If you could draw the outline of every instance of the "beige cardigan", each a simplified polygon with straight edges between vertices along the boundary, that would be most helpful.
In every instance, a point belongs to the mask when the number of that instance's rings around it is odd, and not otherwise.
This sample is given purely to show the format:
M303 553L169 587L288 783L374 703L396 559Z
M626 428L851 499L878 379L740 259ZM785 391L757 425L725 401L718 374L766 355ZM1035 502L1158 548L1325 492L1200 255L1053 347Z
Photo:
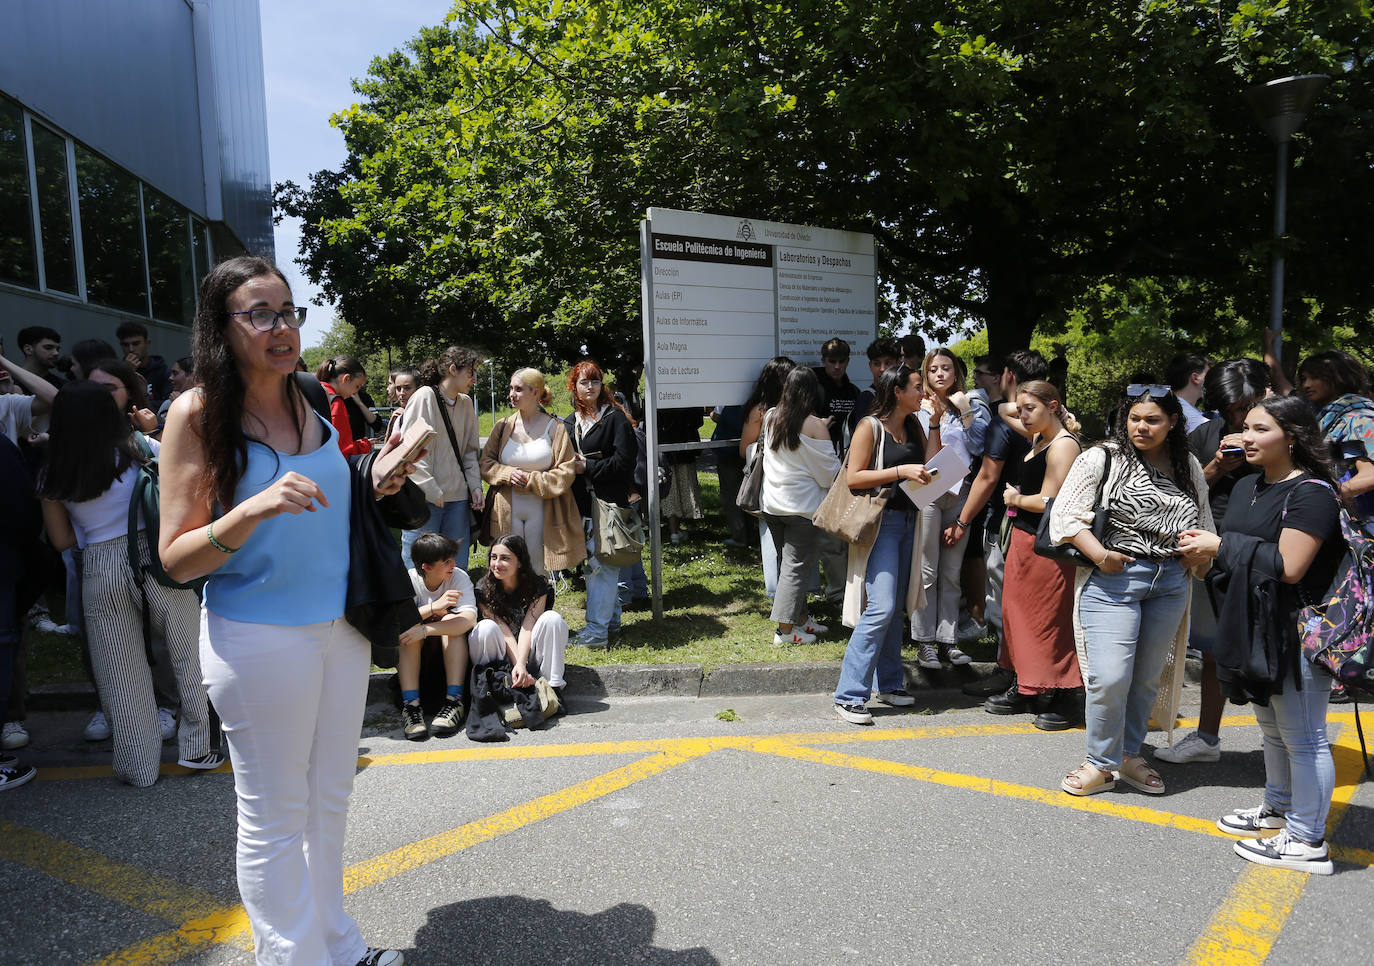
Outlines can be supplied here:
M1097 488L1105 463L1105 456L1101 447L1092 447L1079 454L1063 483L1051 509L1050 534L1053 543L1060 544L1092 525ZM1151 716L1152 721L1165 731L1171 746L1180 701L1185 669L1185 655L1190 628L1192 581L1189 588L1190 601L1177 628L1172 648L1161 673L1160 686ZM1079 608L1083 589L1094 568L1078 567L1074 585L1073 631L1080 668L1085 679L1089 676L1089 666ZM1190 456L1194 491L1200 498L1199 528L1215 532L1216 528L1211 511L1206 480L1199 462ZM1112 463L1103 491L1108 502L1124 465L1114 449ZM1191 572L1199 579L1211 569L1209 561L1196 567Z
M460 394L448 410L460 452L455 453L440 413L442 390L433 385L428 393L422 389L413 394L403 411L407 426L412 419L423 418L437 433L425 456L419 461L410 477L421 489L429 503L438 506L448 502L470 500L473 492L480 492L481 478L478 463L479 441L477 415L470 397Z
M546 572L570 569L586 558L586 547L582 519L570 490L575 474L573 450L563 423L551 417L554 427L552 438L553 465L549 470L529 472L530 481L522 491L540 497L544 502L543 541L543 559ZM513 487L510 476L514 468L500 462L501 453L514 428L518 413L498 421L488 439L480 458L482 479L491 485L489 493L490 534L493 538L511 533L511 494ZM530 553L539 552L533 546Z

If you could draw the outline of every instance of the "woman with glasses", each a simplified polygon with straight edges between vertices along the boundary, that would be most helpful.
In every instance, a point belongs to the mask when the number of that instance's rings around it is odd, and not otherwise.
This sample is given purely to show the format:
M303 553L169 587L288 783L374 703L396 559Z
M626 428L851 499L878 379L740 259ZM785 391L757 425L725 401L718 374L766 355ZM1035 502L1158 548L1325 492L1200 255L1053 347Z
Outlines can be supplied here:
M430 504L430 518L423 527L402 531L402 553L408 566L415 567L409 552L418 534L425 531L442 533L460 545L456 563L465 571L468 567L471 544L471 510L483 510L484 502L481 486L479 433L475 407L470 396L481 357L470 348L451 346L436 359L427 361L419 367L421 385L405 406L405 426L420 418L436 431L436 437L419 461L413 478Z
M1050 533L1054 543L1070 542L1094 564L1080 569L1076 579L1075 636L1086 693L1087 754L1085 760L1062 780L1060 788L1073 796L1087 796L1112 789L1118 780L1150 795L1166 791L1162 778L1140 754L1152 709L1165 686L1155 718L1172 730L1181 687L1191 594L1190 567L1200 576L1210 563L1197 555L1180 555L1179 534L1194 528L1214 530L1202 468L1189 450L1181 407L1169 387L1152 386L1123 400L1111 439L1078 455L1051 509ZM1108 508L1104 538L1100 542L1090 529L1099 504Z
M355 438L350 415L348 401L364 388L367 377L362 364L354 357L343 355L323 361L314 374L329 396L331 421L338 432L340 449L344 456L363 455L371 451L371 441L364 437Z
M508 399L517 412L495 424L483 450L481 461L482 478L490 485L490 536L495 539L512 533L522 538L531 556L533 571L540 576L574 567L585 558L585 542L581 518L571 491L575 475L573 446L563 423L543 410L552 403L552 395L541 372L525 367L511 376Z
M592 518L593 497L626 508L639 501L637 493L632 495L634 471L638 452L632 420L614 399L609 388L604 383L602 370L590 360L576 364L568 374L568 387L573 396L574 411L565 422L575 446L573 494L583 519L587 539L586 600L586 624L575 643L592 648L608 648L610 635L619 631L621 612L618 583L621 568L598 557Z
M294 373L303 318L282 275L269 261L244 255L218 264L203 281L193 331L195 366L202 384L172 404L162 450L160 555L168 576L181 582L207 575L200 629L201 669L228 740L238 804L238 882L260 964L400 966L401 952L369 948L343 905L343 849L348 800L354 778L370 662L369 641L344 618L350 559L350 507L357 494L379 497L400 488L404 477L376 490L375 460L359 460L369 477L354 483L354 471L336 443L340 430L312 410Z

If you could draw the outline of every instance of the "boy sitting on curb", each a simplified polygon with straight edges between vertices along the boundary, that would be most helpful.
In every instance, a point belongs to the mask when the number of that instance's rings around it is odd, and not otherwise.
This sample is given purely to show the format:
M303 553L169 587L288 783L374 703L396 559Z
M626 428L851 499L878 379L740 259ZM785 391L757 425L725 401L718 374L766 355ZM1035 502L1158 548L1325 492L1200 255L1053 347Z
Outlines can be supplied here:
M466 711L464 692L468 663L468 634L477 621L477 610L472 582L465 571L455 565L458 543L438 533L426 532L416 538L412 551L415 568L409 572L423 623L401 637L397 671L402 695L402 715L404 735L408 740L421 741L432 735L443 738L455 734L463 722ZM425 724L419 698L419 683L422 647L428 637L438 637L441 641L446 682L446 698L428 729Z

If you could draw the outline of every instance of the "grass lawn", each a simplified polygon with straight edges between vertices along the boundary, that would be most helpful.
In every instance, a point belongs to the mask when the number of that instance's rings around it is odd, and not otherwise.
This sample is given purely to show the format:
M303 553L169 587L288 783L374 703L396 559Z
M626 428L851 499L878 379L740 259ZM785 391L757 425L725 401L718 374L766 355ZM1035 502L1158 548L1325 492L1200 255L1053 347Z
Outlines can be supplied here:
M826 636L811 645L777 647L771 642L775 625L768 619L771 603L764 592L758 545L734 549L723 546L727 531L719 510L718 482L714 472L699 471L705 519L684 523L688 538L676 546L664 541L663 554L664 618L655 622L649 609L624 612L620 645L601 650L569 647L567 663L590 666L616 664L689 664L712 668L736 663L834 661L842 658L849 633L840 623L839 609L813 598L813 617L830 628ZM30 630L29 686L84 682L79 640ZM575 633L585 624L585 594L576 584L558 594L556 606ZM995 658L995 640L964 647L980 662ZM477 548L470 559L470 572L475 582L484 571L487 548ZM50 601L57 616L62 613L60 599ZM906 659L915 660L914 645L903 652Z

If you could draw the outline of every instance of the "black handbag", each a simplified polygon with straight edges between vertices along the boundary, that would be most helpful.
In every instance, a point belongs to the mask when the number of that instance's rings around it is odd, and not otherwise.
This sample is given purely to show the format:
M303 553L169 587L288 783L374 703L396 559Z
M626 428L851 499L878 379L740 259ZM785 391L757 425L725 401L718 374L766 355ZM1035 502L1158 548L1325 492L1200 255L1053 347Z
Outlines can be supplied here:
M1038 555L1078 567L1096 567L1097 563L1091 560L1070 542L1055 544L1050 541L1050 515L1055 498L1048 498L1034 539L1034 552ZM1103 496L1111 465L1111 451L1104 446L1105 463L1097 488L1091 532L1104 546L1108 517L1108 506L1104 503Z
M763 444L761 438L753 454L744 466L736 501L737 508L756 517L761 517L762 513L760 505L763 476Z

